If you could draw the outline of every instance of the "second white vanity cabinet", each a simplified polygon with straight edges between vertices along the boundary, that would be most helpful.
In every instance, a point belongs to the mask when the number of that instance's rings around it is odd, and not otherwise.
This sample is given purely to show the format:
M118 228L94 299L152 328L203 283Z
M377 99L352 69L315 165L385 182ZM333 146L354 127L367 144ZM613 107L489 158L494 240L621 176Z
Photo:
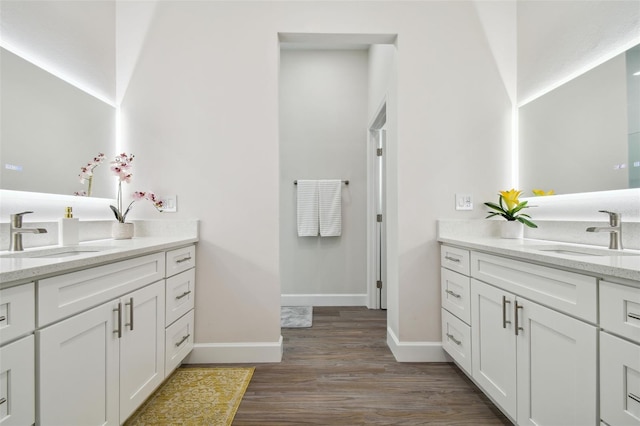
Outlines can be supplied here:
M471 252L472 365L473 379L520 425L595 425L597 421L597 329L589 320L595 321L597 314L597 280L591 277L487 254Z
M601 419L610 425L640 426L640 287L626 283L616 283L608 281L600 281L600 319L601 323L600 342L600 389Z

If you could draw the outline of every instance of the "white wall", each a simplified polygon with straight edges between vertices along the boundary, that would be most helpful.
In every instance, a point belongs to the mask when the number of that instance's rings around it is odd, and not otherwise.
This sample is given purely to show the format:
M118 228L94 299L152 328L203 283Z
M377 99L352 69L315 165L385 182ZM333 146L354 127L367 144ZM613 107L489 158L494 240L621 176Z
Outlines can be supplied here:
M368 81L368 50L280 50L280 274L282 295L294 296L285 300L301 300L300 295L337 295L331 298L333 304L340 304L341 295L360 295L364 304L366 291L366 204L367 190L366 161ZM349 179L350 185L343 185L342 198L342 235L338 237L298 237L296 225L296 186L292 183L297 179ZM319 302L318 298L309 296L309 300Z
M435 220L443 216L482 217L484 212L454 212L454 192L472 192L478 200L487 199L506 184L508 174L502 170L506 157L510 105L470 2L410 2L399 7L393 2L160 2L123 104L123 132L127 149L136 152L140 179L156 192L179 194L179 217L192 214L202 220L198 259L196 333L197 344L236 342L276 342L279 337L279 299L281 288L279 253L279 211L278 32L398 34L397 75L397 143L388 153L397 163L397 188L391 188L398 205L390 214L397 217L396 251L398 300L396 306L389 306L389 314L398 318L392 332L402 342L440 342L438 247Z

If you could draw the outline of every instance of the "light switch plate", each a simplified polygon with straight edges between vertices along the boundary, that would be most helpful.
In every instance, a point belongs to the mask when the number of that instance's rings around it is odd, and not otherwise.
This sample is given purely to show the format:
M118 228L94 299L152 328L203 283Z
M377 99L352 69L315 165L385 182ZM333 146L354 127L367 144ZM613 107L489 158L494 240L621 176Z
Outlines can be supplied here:
M455 194L455 206L456 210L473 210L473 200L471 195L469 194Z
M162 211L168 213L176 212L177 210L177 196L175 195L171 195L169 196L164 196L160 197L163 202L163 206Z

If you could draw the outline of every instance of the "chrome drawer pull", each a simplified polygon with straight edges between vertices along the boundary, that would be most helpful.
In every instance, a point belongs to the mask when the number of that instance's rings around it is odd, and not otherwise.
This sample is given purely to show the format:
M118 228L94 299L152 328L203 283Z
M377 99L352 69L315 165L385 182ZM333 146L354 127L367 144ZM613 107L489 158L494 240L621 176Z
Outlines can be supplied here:
M515 335L517 336L519 335L519 331L523 331L524 329L523 327L519 326L518 314L518 310L525 308L521 305L518 305L518 303L516 300L515 305L514 313L515 319Z
M3 398L0 398L0 405L4 404L7 400L5 397L1 397Z
M6 316L0 316L0 322L5 321L6 321Z
M461 341L457 340L454 336L448 333L445 335L457 345L459 346L461 345Z
M506 305L511 303L509 299L508 301L504 295L503 294L502 301L502 316L503 328L507 329L506 328L507 324L511 324L511 321L506 319L507 311Z
M118 312L118 316L117 321L118 325L118 329L113 331L114 335L116 333L118 334L118 338L122 338L122 304L120 301L117 308L113 309L113 312Z
M178 347L187 340L190 336L190 334L185 335L187 336L183 336L183 338L179 341L181 342L176 343L175 346Z
M640 314L630 313L627 314L628 317L633 319L640 320Z
M129 306L130 315L129 316L130 322L124 325L130 327L130 331L133 331L134 323L134 301L132 296L129 301L125 303L125 306Z
M182 299L183 298L191 293L191 291L189 290L187 291L186 291L180 295L175 297L176 300Z
M630 393L629 392L628 397L637 402L640 403L640 397L632 393Z
M445 256L445 259L453 262L460 263L460 259L454 258L449 256Z
M180 263L191 260L191 257L189 256L178 260L176 260L176 263Z
M448 294L449 294L454 297L459 299L460 297L461 299L461 295L454 292L448 289L444 291Z

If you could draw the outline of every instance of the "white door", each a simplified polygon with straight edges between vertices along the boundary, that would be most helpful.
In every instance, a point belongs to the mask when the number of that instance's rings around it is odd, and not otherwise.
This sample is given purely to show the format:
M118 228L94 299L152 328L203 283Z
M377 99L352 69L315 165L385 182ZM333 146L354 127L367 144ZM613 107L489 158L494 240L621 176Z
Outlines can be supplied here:
M119 424L118 408L119 341L117 331L117 302L109 302L36 332L39 345L39 424L43 426L50 425L79 425L86 426Z
M120 422L124 422L144 401L164 379L164 330L165 306L164 280L130 293L121 299L122 309L122 335L120 345Z
M514 326L514 316L515 296L509 293L476 280L472 279L471 283L472 341L472 376L485 392L513 418L516 418L517 401L516 396L516 338Z
M518 414L517 421L518 425L597 425L599 421L597 414L597 332L595 327L527 300L518 299L518 326L522 327L518 334L517 342Z
M387 306L386 265L386 225L384 208L385 202L385 168L386 130L381 128L377 133L375 176L375 202L376 216L375 257L376 279L378 291L378 307L385 310Z

